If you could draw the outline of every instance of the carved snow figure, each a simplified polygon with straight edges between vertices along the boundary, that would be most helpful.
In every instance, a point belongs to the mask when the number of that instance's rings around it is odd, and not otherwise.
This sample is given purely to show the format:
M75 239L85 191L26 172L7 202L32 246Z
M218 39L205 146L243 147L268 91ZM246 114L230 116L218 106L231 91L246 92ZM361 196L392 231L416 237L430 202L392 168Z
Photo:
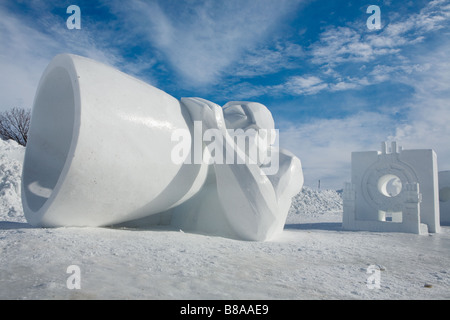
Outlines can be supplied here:
M266 141L266 145L258 144L258 148L269 148L271 161L277 163L278 171L274 174L266 175L263 170L266 166L261 163L247 164L215 164L208 167L209 173L204 188L195 196L183 204L173 209L172 214L173 224L184 230L206 230L211 233L236 238L259 240L268 239L282 231L284 226L291 203L291 199L299 192L303 183L303 178L300 160L287 151L271 147L275 137L259 140ZM248 150L228 146L235 143L233 137L229 135L228 130L241 129L245 132L254 128L256 133L261 132L269 134L274 132L274 122L268 109L261 104L244 102L229 102L222 108L211 102L196 98L181 99L183 104L187 106L194 121L202 121L204 131L215 129L219 129L223 136L224 150L232 150L233 156L237 163L243 163L248 154ZM255 143L255 139L249 139L251 143ZM262 163L266 159L260 159Z
M431 150L401 150L393 141L391 152L387 151L386 143L382 143L382 152L352 152L352 178L351 183L346 183L343 194L344 200L343 228L350 230L385 231L406 232L422 234L439 232L440 227L439 216L437 161L435 152Z
M303 184L303 178L300 160L288 152L274 148L274 135L266 135L275 131L272 117L268 109L261 104L246 102L231 102L222 108L212 102L198 98L184 98L180 101L158 89L101 63L79 56L64 54L54 58L43 74L36 93L23 169L22 200L26 219L32 225L46 227L71 226L107 226L123 223L134 223L139 226L149 222L158 223L164 222L195 232L203 232L250 240L267 240L282 231L293 196L299 192ZM173 132L185 132L191 143L193 156L200 153L202 161L174 161ZM207 146L209 141L204 137L213 133L216 153L222 147L237 160L233 164L203 161L216 155ZM229 134L231 129L254 129L244 149L233 142L236 135ZM255 143L260 155L266 155L256 161L237 161L249 157L249 151ZM199 146L194 139L197 133L203 139Z

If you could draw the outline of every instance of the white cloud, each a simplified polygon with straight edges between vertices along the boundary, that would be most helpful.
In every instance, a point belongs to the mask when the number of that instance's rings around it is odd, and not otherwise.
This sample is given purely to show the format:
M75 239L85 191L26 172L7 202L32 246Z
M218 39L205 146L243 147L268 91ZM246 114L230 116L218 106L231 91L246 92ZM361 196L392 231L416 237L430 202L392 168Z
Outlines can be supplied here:
M403 46L412 45L422 42L425 40L427 33L438 31L445 28L450 19L450 6L448 0L439 0L429 2L419 13L411 14L405 17L399 17L385 27L381 33L376 33L368 34L365 39L373 48L398 48Z
M240 82L236 84L222 84L221 100L227 101L236 100L247 100L261 96L268 93L272 95L277 94L276 90L274 90L271 86L267 86L255 85L248 82Z
M124 71L137 75L145 68L151 66L152 61L130 63L121 58L114 49L110 48L108 43L93 36L96 27L91 24L91 28L84 27L80 30L68 30L65 23L65 19L52 15L42 2L36 2L36 7L33 7L35 16L22 17L10 11L0 4L0 43L7 44L0 46L0 90L0 110L8 109L15 106L28 108L32 107L35 92L40 78L45 68L54 56L61 53L72 53L82 55L116 67ZM108 40L113 34L101 33Z
M315 64L325 64L333 66L337 64L351 61L364 62L372 60L378 52L362 38L362 34L356 30L346 27L333 27L323 32L320 36L319 41L313 44L310 49L312 57L311 61Z
M247 98L254 97L269 93L273 95L287 94L292 96L305 95L314 95L324 91L335 92L339 91L354 90L388 81L392 81L409 85L411 78L424 72L430 68L430 64L425 61L414 62L414 49L427 38L430 32L438 32L450 22L450 6L448 1L438 0L429 3L418 13L404 17L398 16L392 18L390 23L379 32L362 31L359 24L349 24L344 27L329 27L319 35L319 40L307 48L294 47L295 51L288 46L278 46L277 50L264 49L259 52L255 51L244 57L236 70L236 75L249 77L274 72L282 68L287 69L291 66L288 57L297 55L305 61L321 67L312 73L292 76L279 85L252 85L248 83L236 85L229 88L237 90L239 95ZM357 65L361 66L358 71L349 71Z
M238 77L252 77L275 73L280 71L297 67L298 59L303 58L305 53L302 47L296 44L287 42L288 43L278 44L273 48L260 48L258 47L245 54L239 61L235 67L228 72L231 75Z
M328 88L328 84L323 82L321 79L315 76L295 76L290 78L287 82L282 85L278 87L281 91L286 92L292 95L309 95L316 94L324 89Z
M347 116L341 119L318 119L299 124L287 121L279 122L281 146L295 153L302 161L305 177L305 185L316 187L319 179L323 188L342 188L343 182L351 180L351 152L379 150L381 141L397 141L404 149L431 148L437 152L440 170L450 170L450 41L442 36L432 47L422 44L428 36L428 32L446 32L441 28L450 22L447 1L432 1L420 13L400 18L378 34L371 33L359 34L351 28L334 28L324 32L320 40L310 48L316 63L324 64L321 72L290 77L284 84L264 87L247 85L245 89L256 95L266 93L300 95L315 94L325 91L341 91L360 88L388 81L394 81L408 86L413 91L407 105L399 105L403 115L401 123L394 117L395 109L388 112L363 112ZM350 75L343 76L338 68L342 64L360 62L360 72ZM383 59L393 54L397 59ZM385 110L381 104L377 110ZM332 101L328 108L333 109Z
M35 90L41 74L48 62L47 57L49 52L55 49L55 43L51 38L41 33L26 25L20 20L15 17L8 14L0 7L0 43L9 45L0 46L0 88L2 94L0 97L0 109L8 109L12 107L23 107L28 108L32 106ZM41 47L47 52L42 52ZM41 45L46 43L46 47Z
M427 67L406 80L414 88L414 92L413 100L409 106L408 119L404 125L399 125L394 138L403 143L405 147L414 148L432 148L437 152L439 165L441 170L450 170L450 67L450 40L442 43L426 54L420 55L417 59L418 65L426 65Z
M352 82L341 81L337 83L332 85L330 90L333 91L341 91L345 90L354 89L358 88L360 86L356 83Z
M280 123L280 145L293 152L302 160L305 177L305 185L316 187L319 179L323 188L341 188L344 182L350 180L351 151L373 151L380 150L380 142L385 141L396 141L405 149L432 149L437 151L439 170L450 170L450 61L450 56L442 60L428 56L425 60L429 62L433 60L432 67L426 70L419 76L411 78L409 84L414 87L415 91L404 121L398 122L387 113L369 112L363 112L340 119L318 119L302 124L295 124L291 122ZM446 45L447 52L450 52L450 45Z
M350 167L351 151L363 151L378 150L382 141L386 141L393 132L392 120L386 115L370 112L363 112L341 119L317 119L311 122L302 124L287 123L280 123L280 145L297 155L302 162L305 178L305 185L313 187L317 186L317 182L321 179L321 185L325 188L342 188L344 182L350 180Z
M312 44L309 48L312 63L322 66L323 74L335 76L336 82L329 85L330 90L343 89L353 89L358 86L347 81L342 83L338 78L342 76L337 69L350 63L357 63L372 64L376 61L385 60L384 73L379 72L378 64L375 64L375 70L365 70L373 78L367 77L367 85L392 79L396 76L409 74L410 62L405 55L410 56L410 51L413 46L425 41L431 32L442 32L443 28L448 27L450 20L450 5L448 0L436 0L429 3L418 13L403 16L399 16L394 13L390 23L378 32L370 32L366 30L361 30L360 24L349 24L344 27L329 27L321 33L318 41ZM383 11L384 15L389 14Z
M421 46L416 48L402 64L381 64L362 69L368 74L360 78L352 78L348 77L329 85L329 90L348 89L367 84L373 84L394 79L412 88L412 93L408 104L399 106L405 111L401 123L387 113L375 112L367 112L351 115L341 119L318 119L304 124L282 123L280 129L280 144L293 152L302 160L305 176L305 184L314 187L320 178L323 187L340 188L344 182L350 180L351 151L362 151L379 150L381 141L396 141L405 149L433 149L437 152L439 170L450 170L450 40L442 36L434 47ZM425 21L431 20L425 30L440 28L442 21L430 13L427 20L424 15L426 10L419 16L410 18L415 23L421 20L421 25L425 27ZM414 32L407 23L403 27L402 32ZM441 1L429 4L433 7L445 2ZM328 74L339 77L335 72L328 71Z
M126 8L122 8L122 2L115 2L112 6L121 7L115 13L125 20L134 22L134 32L140 32L143 36L142 40L147 41L160 51L180 77L189 85L202 85L216 83L220 78L234 63L238 63L241 57L259 46L268 38L279 21L297 7L300 0L292 1L273 1L269 0L251 1L232 0L228 1L195 1L191 3L177 3L176 10L171 7L172 1L161 3L133 0ZM245 57L254 68L261 70L262 66L267 60L277 60L276 53L271 57L263 57L257 54Z
M269 94L272 96L289 95L293 96L306 95L313 95L319 93L320 91L328 89L329 85L319 78L311 75L304 76L292 76L285 82L281 84L264 86L262 85L253 85L247 82L241 82L237 84L224 88L225 95L235 99L248 99L257 97L265 94Z

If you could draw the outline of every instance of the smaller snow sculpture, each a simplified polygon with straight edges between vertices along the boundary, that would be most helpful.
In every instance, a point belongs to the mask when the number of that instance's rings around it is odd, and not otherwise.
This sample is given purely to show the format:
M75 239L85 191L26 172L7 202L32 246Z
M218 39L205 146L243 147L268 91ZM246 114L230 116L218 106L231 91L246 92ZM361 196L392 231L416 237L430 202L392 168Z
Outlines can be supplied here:
M179 100L160 90L108 66L80 56L64 54L54 58L42 75L36 94L22 176L22 203L27 221L32 225L46 227L73 226L106 226L133 222L136 227L149 222L171 224L181 229L249 240L268 240L282 231L293 196L299 192L304 182L300 160L290 153L275 147L274 123L271 113L264 105L252 102L231 102L222 107L201 98L184 98ZM234 161L220 161L219 153ZM182 138L181 148L177 149L177 137ZM241 134L248 143L238 143Z
M431 150L403 150L397 147L396 142L392 142L392 147L389 153L385 142L382 146L382 151L358 152L352 152L352 178L351 183L346 183L344 188L343 197L344 212L343 217L343 228L350 230L385 231L406 232L420 234L425 234L429 232L438 233L440 228L439 215L437 161L435 152Z
M440 220L441 224L450 225L450 171L441 171L438 173L439 181L439 196L440 216Z

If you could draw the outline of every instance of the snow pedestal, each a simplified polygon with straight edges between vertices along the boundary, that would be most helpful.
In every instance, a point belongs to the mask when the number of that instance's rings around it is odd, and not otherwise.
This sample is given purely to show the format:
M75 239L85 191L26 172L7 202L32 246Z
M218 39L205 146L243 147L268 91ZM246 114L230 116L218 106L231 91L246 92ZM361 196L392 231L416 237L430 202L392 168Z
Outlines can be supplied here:
M439 196L440 216L440 222L443 224L450 225L450 171L440 171L438 175L439 177Z
M434 150L404 150L397 148L397 144L393 141L390 153L383 142L381 152L374 151L366 152L352 152L352 181L344 185L343 200L344 211L343 218L343 228L349 230L386 231L414 233L418 234L435 233L439 232L440 226L439 213L437 159Z

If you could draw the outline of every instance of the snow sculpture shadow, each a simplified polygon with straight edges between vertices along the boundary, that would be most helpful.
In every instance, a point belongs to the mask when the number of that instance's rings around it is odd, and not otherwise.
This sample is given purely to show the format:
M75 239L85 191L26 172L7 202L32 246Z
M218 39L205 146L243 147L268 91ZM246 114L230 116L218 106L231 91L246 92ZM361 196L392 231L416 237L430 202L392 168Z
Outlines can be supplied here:
M321 222L317 223L302 223L290 224L286 224L285 229L290 230L288 229L295 230L315 230L336 231L341 231L342 229L342 223L338 222Z
M33 228L33 227L26 223L20 222L4 221L0 221L0 230L14 230L25 229L29 229Z
M303 176L300 160L290 153L275 146L276 132L271 113L264 105L250 102L231 102L222 107L201 98L184 98L179 100L158 89L108 66L80 56L64 54L55 57L44 72L38 87L33 108L28 142L23 167L22 202L26 219L31 225L45 227L76 226L107 226L128 223L138 226L146 223L167 224L187 231L200 232L248 240L267 240L281 232L293 197L303 186ZM181 162L175 159L177 143L173 134L181 132L188 143ZM248 132L246 144L239 144L239 136ZM235 162L220 161L220 155ZM256 150L258 156L254 159L252 150ZM201 137L199 145L197 135Z

